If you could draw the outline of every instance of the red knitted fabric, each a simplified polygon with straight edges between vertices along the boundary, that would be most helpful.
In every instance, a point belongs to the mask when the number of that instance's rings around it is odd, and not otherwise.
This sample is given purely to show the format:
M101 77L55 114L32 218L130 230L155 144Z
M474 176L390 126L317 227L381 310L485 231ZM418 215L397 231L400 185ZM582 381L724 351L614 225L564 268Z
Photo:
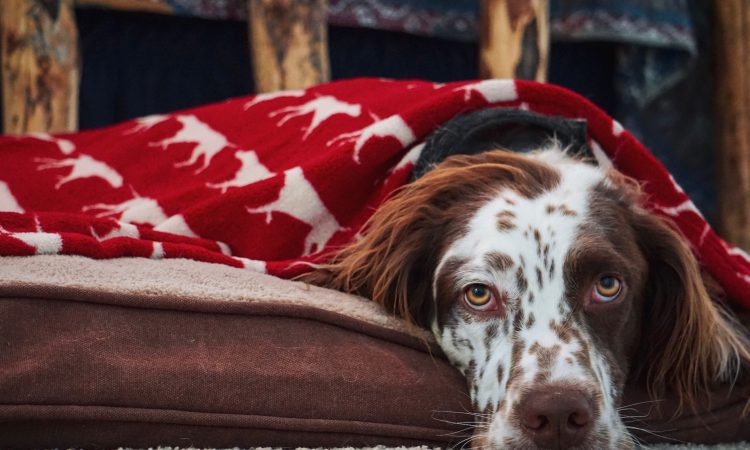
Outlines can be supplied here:
M522 107L541 114L587 119L591 147L602 150L620 171L641 181L653 211L671 218L692 244L701 264L739 305L750 308L750 260L744 252L721 241L667 171L632 135L590 102L560 87L523 81L493 80L436 84L428 82L357 79L326 84L303 91L287 91L236 99L166 115L151 116L96 130L60 135L34 134L20 137L0 136L0 212L0 251L0 255L75 254L99 259L132 256L152 258L185 258L249 268L288 278L306 269L298 261L322 261L328 252L349 242L390 191L406 182L426 136L458 113L490 106Z

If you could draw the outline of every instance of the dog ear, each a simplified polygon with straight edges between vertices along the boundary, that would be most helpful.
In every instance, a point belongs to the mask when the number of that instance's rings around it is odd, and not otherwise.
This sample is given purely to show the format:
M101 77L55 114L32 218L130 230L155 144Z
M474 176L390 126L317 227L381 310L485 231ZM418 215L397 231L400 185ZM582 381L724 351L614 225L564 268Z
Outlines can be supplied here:
M438 257L437 250L444 213L439 208L436 192L430 189L428 176L406 186L385 202L370 219L359 239L336 254L330 263L320 266L312 272L299 277L302 281L369 298L393 313L421 326L427 326L431 318L431 279Z
M637 371L645 377L652 398L660 398L668 388L678 395L680 409L686 405L694 409L699 395L709 393L711 387L720 381L733 383L750 362L750 345L737 322L724 307L711 299L703 282L697 262L685 239L663 220L640 209L634 214L633 225L648 263L648 278L645 291L643 321L640 350L637 358L641 364Z
M437 265L445 247L455 240L479 203L486 201L504 185L516 186L522 195L529 197L540 193L558 181L558 175L548 166L509 152L498 150L474 155L453 155L418 180L406 185L379 208L367 224L361 238L335 255L332 261L298 278L310 283L370 298L401 317L422 326L430 325L435 308L432 292L432 282Z

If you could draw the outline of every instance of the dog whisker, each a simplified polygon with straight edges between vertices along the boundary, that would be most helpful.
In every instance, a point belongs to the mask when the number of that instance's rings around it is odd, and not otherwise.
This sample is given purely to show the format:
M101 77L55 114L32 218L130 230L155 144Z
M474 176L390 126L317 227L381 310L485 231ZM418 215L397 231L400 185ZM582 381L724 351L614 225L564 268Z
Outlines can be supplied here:
M455 448L460 445L460 448L463 450L467 444L471 445L472 441L476 440L477 439L483 438L484 436L476 434L473 435L463 440L458 443L453 447L451 448ZM476 447L470 446L469 448L478 448Z
M685 443L685 442L656 432L652 430L631 426L626 426L630 430L635 430L643 432L658 438L671 441L677 443ZM666 432L674 431L677 429L667 429L661 431Z
M470 415L476 417L491 417L494 415L491 413L484 413L469 411L464 410L464 411L439 410L438 410L432 410L433 414L436 413L453 414L466 415Z
M632 403L625 405L623 405L617 408L618 411L623 409L626 408L631 408L635 406L652 403L656 403L665 401L665 399L653 399L649 400Z
M619 417L623 420L630 419L642 419L650 416L650 414L638 415L625 415L621 413Z
M474 427L468 427L461 430L448 433L444 433L439 435L440 436L454 436L461 437L457 435L460 435L464 433L468 433L470 432L473 434Z

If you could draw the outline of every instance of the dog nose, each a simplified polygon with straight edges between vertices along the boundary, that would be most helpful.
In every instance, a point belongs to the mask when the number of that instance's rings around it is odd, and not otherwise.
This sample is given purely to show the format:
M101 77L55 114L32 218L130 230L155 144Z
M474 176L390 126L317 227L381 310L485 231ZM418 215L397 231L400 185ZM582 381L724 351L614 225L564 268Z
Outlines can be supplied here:
M564 449L580 445L588 435L592 425L593 413L591 405L591 396L581 391L552 385L536 389L526 394L519 405L520 420L523 431L536 445L542 448L557 449Z

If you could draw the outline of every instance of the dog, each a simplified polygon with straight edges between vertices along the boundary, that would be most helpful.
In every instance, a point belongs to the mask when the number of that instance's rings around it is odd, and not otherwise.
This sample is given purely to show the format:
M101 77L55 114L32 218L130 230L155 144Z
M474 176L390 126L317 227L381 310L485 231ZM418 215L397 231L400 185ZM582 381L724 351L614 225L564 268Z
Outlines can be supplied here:
M655 399L670 390L684 406L692 406L717 383L732 382L745 371L750 361L748 341L729 312L711 299L688 243L668 222L646 210L639 184L621 173L569 155L554 142L530 155L498 150L449 157L425 175L401 189L376 211L359 239L336 254L330 262L303 277L311 283L371 298L405 319L430 330L451 363L465 376L477 418L472 446L497 449L631 449L638 445L617 413L626 379L643 379Z

